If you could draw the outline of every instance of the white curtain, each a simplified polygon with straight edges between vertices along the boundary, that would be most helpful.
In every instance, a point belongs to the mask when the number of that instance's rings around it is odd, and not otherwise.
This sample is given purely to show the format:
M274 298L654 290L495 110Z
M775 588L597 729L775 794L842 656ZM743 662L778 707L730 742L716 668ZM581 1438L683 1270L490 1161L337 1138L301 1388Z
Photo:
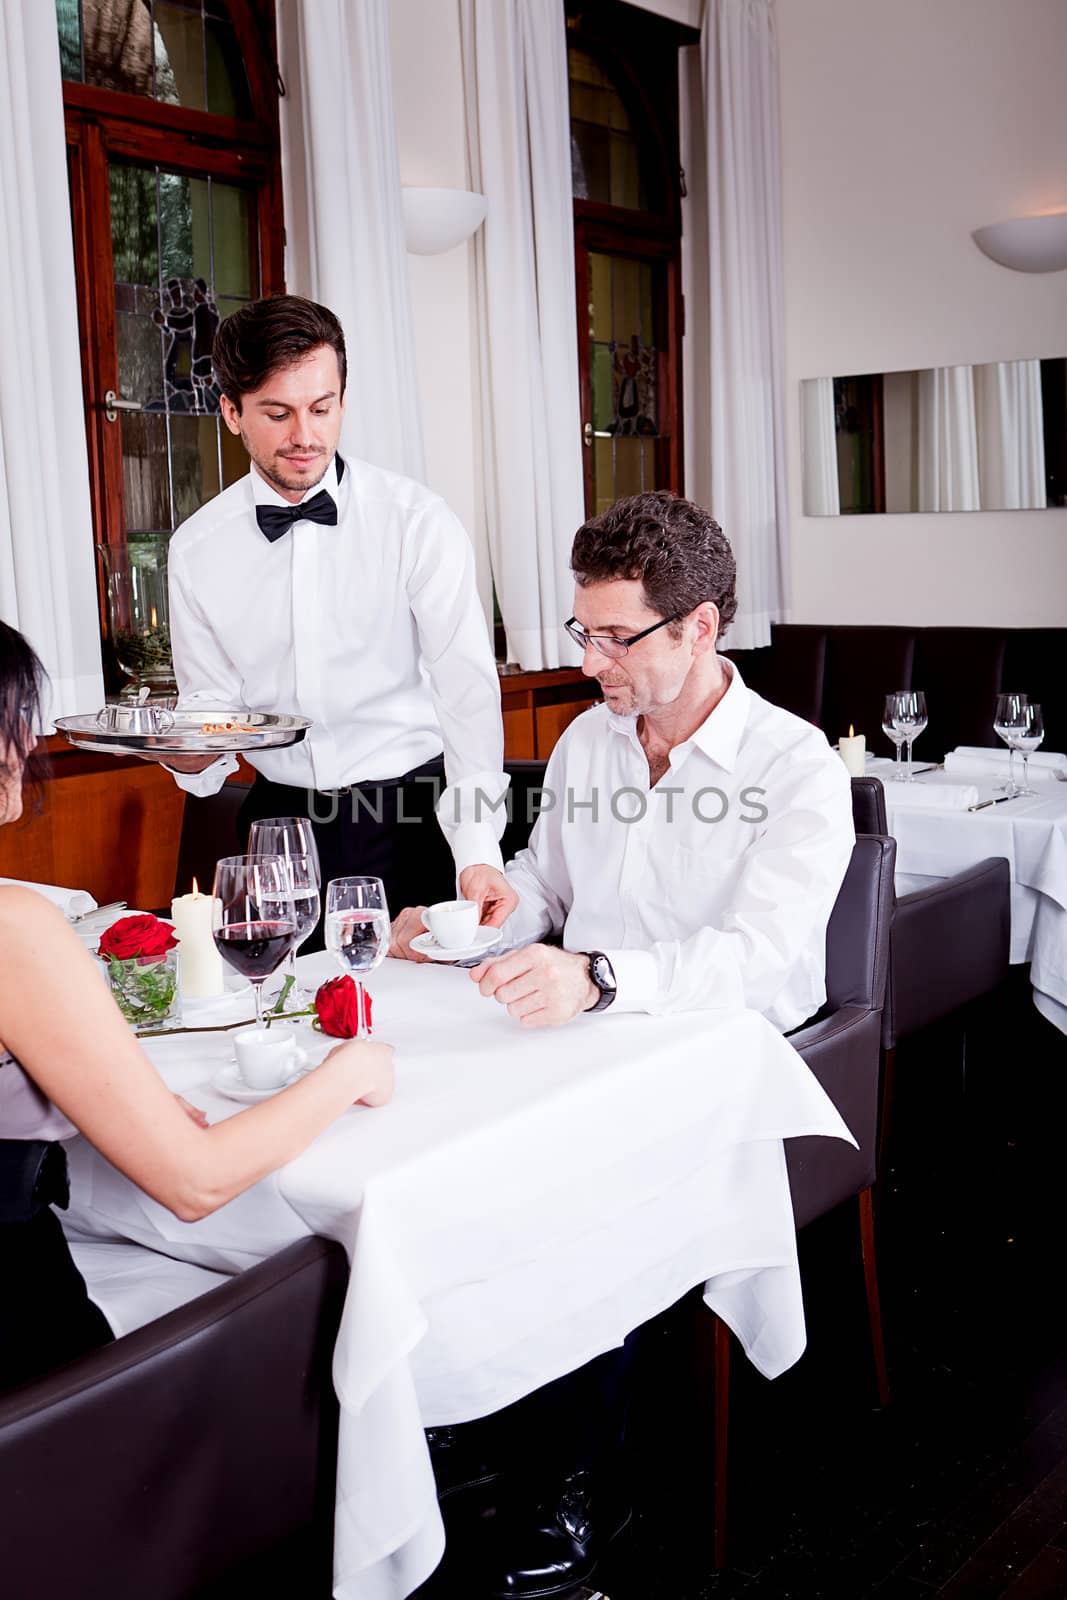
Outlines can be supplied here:
M693 84L695 62L683 59L683 156L691 199L686 203L683 272L686 276L687 490L719 520L735 551L738 569L738 614L726 642L742 649L770 643L770 622L783 619L788 582L788 536L784 412L783 275L777 53L773 0L707 0L700 50L701 90Z
M1046 473L1040 363L1039 359L980 364L974 368L980 494L982 509L1013 509L1044 508L1047 504Z
M833 382L832 377L822 377L801 382L801 440L804 514L809 516L840 515L840 492Z
M479 439L486 525L494 579L507 637L509 658L532 670L575 664L579 654L560 626L572 611L573 585L568 562L573 535L585 517L576 337L569 110L564 9L558 0L461 0L463 59L472 186L489 200L486 222L475 239L476 311L479 347Z
M923 511L959 511L980 509L977 430L973 370L969 365L923 369L918 376L918 510Z
M288 289L328 305L344 327L348 360L347 409L340 450L417 479L423 476L423 453L392 92L388 0L277 0L280 65L288 94L281 101L282 164L287 237L286 276Z
M5 301L3 357L0 361L0 615L28 637L48 670L52 687L50 715L92 711L104 703L79 341L58 41L54 6L0 0L0 236L4 240Z

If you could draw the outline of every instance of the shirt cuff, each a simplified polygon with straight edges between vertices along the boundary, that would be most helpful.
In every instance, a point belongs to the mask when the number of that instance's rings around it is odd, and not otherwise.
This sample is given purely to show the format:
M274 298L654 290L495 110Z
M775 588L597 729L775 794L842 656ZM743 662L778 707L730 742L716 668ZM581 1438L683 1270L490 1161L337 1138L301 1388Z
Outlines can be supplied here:
M503 872L503 860L499 844L492 828L485 824L461 824L449 830L448 839L455 862L457 879L467 867L478 864L486 864Z
M657 958L652 952L632 949L603 951L613 968L617 985L616 998L609 1009L613 1011L654 1013L658 1011L659 977Z
M220 757L209 766L199 773L191 773L179 772L163 763L165 770L171 774L177 786L185 792L195 797L206 798L218 792L229 775L238 770L239 761L236 755L227 754Z

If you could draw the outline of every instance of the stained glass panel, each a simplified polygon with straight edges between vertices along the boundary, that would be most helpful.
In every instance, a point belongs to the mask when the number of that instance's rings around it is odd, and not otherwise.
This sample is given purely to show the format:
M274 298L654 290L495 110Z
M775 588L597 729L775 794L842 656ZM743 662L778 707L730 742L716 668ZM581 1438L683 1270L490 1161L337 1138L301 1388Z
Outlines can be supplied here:
M116 282L156 286L159 276L158 233L156 175L152 170L112 164L109 170L114 275Z
M572 167L572 186L575 197L633 209L647 209L647 198L641 174L640 152L624 99L614 83L589 54L573 45L568 49Z
M590 252L590 412L595 435L593 456L594 502L602 510L624 496L657 486L655 441L658 436L658 354L654 341L655 265L635 257Z
M218 115L248 119L252 118L253 112L246 79L234 30L228 22L207 15L204 20L204 45L208 111Z
M55 0L63 78L153 98L164 102L232 117L252 117L251 95L234 32L223 3L200 4L198 0L76 0Z
M251 203L248 191L233 185L215 182L212 186L212 201L214 284L220 297L248 298L252 292Z
M170 442L172 469L173 512L174 526L178 525L220 490L219 467L218 423L214 417L175 416L170 419Z
M167 420L164 416L141 413L122 413L119 422L122 432L124 499L127 531L158 531L171 529L167 434Z
M203 25L199 7L194 11L164 0L155 0L153 8L155 64L155 98L192 109L206 110Z

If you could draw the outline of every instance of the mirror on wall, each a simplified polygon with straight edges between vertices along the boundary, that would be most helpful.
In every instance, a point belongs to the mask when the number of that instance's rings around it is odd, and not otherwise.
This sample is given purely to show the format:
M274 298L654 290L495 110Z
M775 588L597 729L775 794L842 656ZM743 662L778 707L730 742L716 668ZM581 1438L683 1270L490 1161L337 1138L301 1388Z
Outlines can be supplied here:
M808 516L941 511L1038 509L1067 506L1067 357L1053 357L893 372L814 378L800 382L804 512Z

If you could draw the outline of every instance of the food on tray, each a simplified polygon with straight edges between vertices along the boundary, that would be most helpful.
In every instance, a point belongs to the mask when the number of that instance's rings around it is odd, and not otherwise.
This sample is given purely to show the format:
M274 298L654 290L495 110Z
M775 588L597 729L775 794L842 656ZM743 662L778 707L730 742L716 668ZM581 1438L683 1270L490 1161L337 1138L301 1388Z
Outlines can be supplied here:
M253 733L259 731L256 727L235 721L227 720L219 722L206 722L201 725L199 731L200 735L212 735L236 733Z

